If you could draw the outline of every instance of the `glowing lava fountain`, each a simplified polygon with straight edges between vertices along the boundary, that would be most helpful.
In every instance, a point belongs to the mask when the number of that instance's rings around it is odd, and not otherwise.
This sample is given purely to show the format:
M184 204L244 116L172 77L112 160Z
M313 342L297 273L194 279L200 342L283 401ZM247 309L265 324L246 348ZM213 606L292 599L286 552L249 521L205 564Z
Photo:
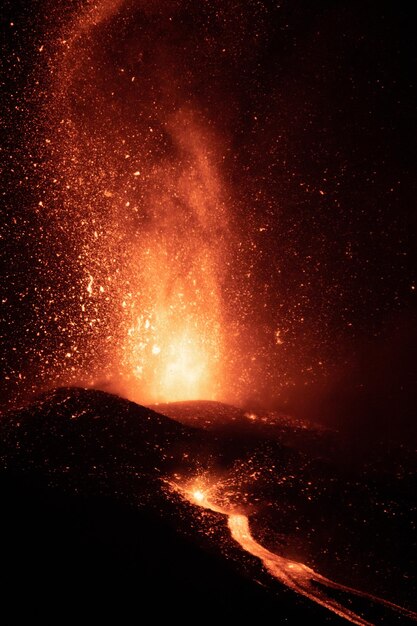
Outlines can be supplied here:
M223 504L218 505L211 499L216 496L217 486L207 486L206 482L199 478L188 483L183 487L173 483L171 487L192 503L209 510L227 516L229 530L232 538L240 545L242 549L260 560L270 575L286 587L320 605L350 622L359 626L372 626L373 622L369 621L331 596L328 591L334 590L346 599L348 605L354 597L363 599L372 605L381 605L386 609L417 622L417 614L391 602L373 595L335 582L323 576L306 565L279 555L262 546L251 534L248 515L233 510L233 506L225 508Z
M48 192L38 211L47 212L58 239L67 241L66 270L71 276L71 286L58 295L63 309L51 311L63 337L61 356L57 350L61 382L83 384L110 389L141 403L208 398L216 400L224 380L224 325L221 286L227 262L230 237L225 185L219 170L226 148L195 94L195 88L184 71L188 57L172 21L172 12L182 8L158 3L155 9L140 1L136 6L124 0L106 0L88 4L60 29L50 61L50 93L44 111ZM62 267L58 267L61 285Z

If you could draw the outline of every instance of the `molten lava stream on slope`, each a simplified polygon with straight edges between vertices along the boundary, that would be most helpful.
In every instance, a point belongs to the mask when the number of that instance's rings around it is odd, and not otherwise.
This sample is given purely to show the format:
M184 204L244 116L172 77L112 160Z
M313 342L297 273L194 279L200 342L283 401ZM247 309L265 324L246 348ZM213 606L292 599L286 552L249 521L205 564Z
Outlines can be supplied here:
M323 576L303 563L292 560L279 555L262 546L251 534L249 517L240 511L238 507L223 502L221 491L222 484L211 483L208 477L199 477L182 485L170 483L171 487L183 497L193 504L226 516L231 537L245 551L260 560L265 568L272 577L288 588L352 623L358 626L372 626L373 622L347 606L353 599L358 598L366 601L371 606L379 605L388 611L417 622L417 614L396 604L376 596L333 581ZM334 599L329 592L333 590L347 602Z

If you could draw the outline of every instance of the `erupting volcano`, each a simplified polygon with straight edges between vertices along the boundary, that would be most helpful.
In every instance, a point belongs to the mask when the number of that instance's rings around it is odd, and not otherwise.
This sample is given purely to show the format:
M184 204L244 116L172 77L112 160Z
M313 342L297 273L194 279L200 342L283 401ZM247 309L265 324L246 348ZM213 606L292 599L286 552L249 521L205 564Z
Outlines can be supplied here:
M5 505L1 531L7 598L20 589L48 622L57 605L128 623L137 609L194 624L194 603L204 607L207 619L278 619L279 623L397 624L417 622L413 573L417 561L414 512L415 477L415 275L410 207L417 192L410 165L416 146L410 132L415 101L417 49L406 10L372 3L241 0L37 0L30 3L5 1L5 146L2 236L5 263L1 325L3 339L0 436L0 491ZM157 592L162 600L158 609L150 602ZM15 618L26 609L17 601Z

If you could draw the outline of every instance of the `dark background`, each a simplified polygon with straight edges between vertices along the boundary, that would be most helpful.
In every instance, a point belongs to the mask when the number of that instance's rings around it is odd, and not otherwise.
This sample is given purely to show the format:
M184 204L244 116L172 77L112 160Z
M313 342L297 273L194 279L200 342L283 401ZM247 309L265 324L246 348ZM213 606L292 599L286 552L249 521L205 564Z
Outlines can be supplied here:
M416 88L416 45L413 11L392 2L212 2L196 9L191 3L175 4L173 32L178 32L179 60L189 65L190 79L185 81L183 98L192 97L229 146L223 173L233 200L232 220L236 244L232 252L232 271L223 286L226 317L236 323L240 343L235 355L229 355L232 370L240 377L239 402L249 405L277 408L366 435L405 439L416 434L415 302ZM2 306L1 320L2 406L17 405L54 381L54 365L66 348L66 338L59 335L49 301L56 299L55 312L66 308L66 296L55 284L67 280L68 243L48 232L48 218L34 210L44 192L43 155L37 143L42 108L48 96L48 70L40 59L39 49L78 4L69 1L53 11L45 2L3 2L2 77L4 98L2 220ZM52 273L45 271L45 260L52 250L59 255ZM196 46L203 34L211 44ZM276 344L276 329L282 343Z

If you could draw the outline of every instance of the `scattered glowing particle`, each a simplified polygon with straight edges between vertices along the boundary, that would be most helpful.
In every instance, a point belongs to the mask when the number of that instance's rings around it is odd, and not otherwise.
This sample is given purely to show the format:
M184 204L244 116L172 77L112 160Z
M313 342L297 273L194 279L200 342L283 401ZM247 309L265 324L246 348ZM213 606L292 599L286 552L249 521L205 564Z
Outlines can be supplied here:
M140 176L140 171L138 170L132 175L136 176Z
M156 355L160 354L161 350L161 348L157 345L155 344L152 348L152 354Z
M94 280L93 276L91 274L89 277L89 281L86 289L89 294L92 295L93 291L92 287Z
M281 332L278 328L275 333L275 339L276 345L282 345L284 342L281 337Z

